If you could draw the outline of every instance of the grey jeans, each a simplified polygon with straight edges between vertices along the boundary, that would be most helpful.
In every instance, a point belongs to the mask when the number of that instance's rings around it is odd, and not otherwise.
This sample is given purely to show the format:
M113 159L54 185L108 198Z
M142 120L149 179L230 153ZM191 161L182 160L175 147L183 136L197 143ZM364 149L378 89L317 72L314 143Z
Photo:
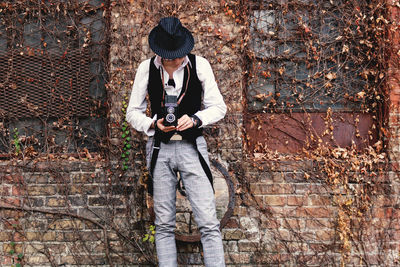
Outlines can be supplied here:
M161 142L160 150L153 174L153 194L156 230L155 239L159 266L164 267L177 267L177 253L175 240L176 216L176 196L177 180L176 173L179 171L185 187L187 196L192 208L194 218L199 228L204 254L204 262L206 267L220 267L225 266L222 240L219 228L219 221L216 216L215 201L213 190L211 185L200 163L198 154L193 144L185 140L179 141L171 141L166 144ZM207 145L204 137L200 136L196 141L199 150L209 165L207 150ZM149 167L153 139L150 138L147 145L147 162Z

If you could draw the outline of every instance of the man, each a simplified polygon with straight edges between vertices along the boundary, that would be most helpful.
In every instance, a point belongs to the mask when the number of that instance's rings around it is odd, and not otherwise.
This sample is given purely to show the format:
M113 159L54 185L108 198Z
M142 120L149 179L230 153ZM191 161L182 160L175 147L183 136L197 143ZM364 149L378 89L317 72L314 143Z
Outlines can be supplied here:
M149 44L156 56L141 63L137 70L127 111L126 119L136 130L144 132L149 138L146 148L147 152L147 164L150 169L150 174L149 192L153 194L156 232L155 239L157 254L160 266L177 266L177 255L174 230L176 226L176 190L179 184L177 180L178 171L181 178L197 224L199 228L204 254L204 261L206 266L225 266L222 240L215 208L215 201L205 139L202 135L202 127L216 122L224 117L226 112L226 107L217 85L209 62L204 58L190 54L194 44L194 39L189 30L183 27L179 19L172 17L162 18L159 23L149 34ZM147 105L146 97L147 93L149 95L152 117L145 116Z

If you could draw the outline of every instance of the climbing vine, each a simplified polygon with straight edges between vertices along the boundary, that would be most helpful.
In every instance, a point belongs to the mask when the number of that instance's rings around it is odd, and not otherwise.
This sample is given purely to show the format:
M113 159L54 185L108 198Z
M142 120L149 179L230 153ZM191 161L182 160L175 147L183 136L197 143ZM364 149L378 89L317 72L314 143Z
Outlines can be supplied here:
M386 32L393 30L388 19L388 4L384 1L321 1L317 2L291 1L248 1L248 5L241 1L223 1L225 14L247 28L240 46L248 64L245 74L246 80L247 109L250 115L247 130L246 141L255 162L254 166L262 173L268 172L275 173L281 162L291 161L295 164L311 160L313 167L311 171L306 168L301 176L307 182L325 184L323 192L330 192L331 204L337 208L333 221L337 239L331 235L332 245L338 242L342 266L348 264L355 251L359 255L359 264L370 265L371 259L364 245L365 239L363 228L368 228L377 208L373 200L383 195L395 203L399 201L388 187L390 165L387 152L389 140L387 114L390 104L388 96L388 57L392 52L389 48L392 41ZM274 116L286 121L295 120L299 132L306 131L302 140L289 135L289 138L302 144L293 155L275 152L271 146L280 150L280 146L274 146L274 139L279 136L262 135L268 140L254 140L254 131L262 131L266 120L274 124ZM354 114L354 136L350 144L343 147L338 139L337 120L345 121L348 112ZM364 138L360 134L360 114L368 114L372 121ZM264 212L269 214L264 206L269 203L261 203L256 199L248 181L242 181L242 185ZM324 113L321 129L315 128L315 111ZM290 248L283 239L288 253L299 253L299 247ZM291 237L300 242L308 242L298 237L295 229ZM308 259L301 253L297 260L306 264ZM399 58L396 53L392 61L397 67ZM381 257L380 264L387 265L387 260ZM277 124L268 129L275 130L281 127ZM294 144L287 140L285 145ZM393 221L389 215L388 222Z

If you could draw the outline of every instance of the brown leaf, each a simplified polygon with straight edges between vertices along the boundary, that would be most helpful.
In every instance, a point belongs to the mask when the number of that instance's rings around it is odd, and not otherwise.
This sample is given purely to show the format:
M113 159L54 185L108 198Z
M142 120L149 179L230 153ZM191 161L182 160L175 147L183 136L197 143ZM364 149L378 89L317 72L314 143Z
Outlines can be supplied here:
M331 73L333 72L329 73L326 75L326 76L327 79L331 80L336 79L337 75L336 77L336 73Z
M359 98L364 98L364 97L366 93L363 91L360 92L355 95Z

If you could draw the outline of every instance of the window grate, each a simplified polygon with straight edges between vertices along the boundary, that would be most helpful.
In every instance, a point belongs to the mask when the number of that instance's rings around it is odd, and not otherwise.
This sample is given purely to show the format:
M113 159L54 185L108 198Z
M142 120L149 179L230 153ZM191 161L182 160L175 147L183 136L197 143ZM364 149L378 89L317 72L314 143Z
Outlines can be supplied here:
M249 46L252 52L252 75L249 80L248 99L250 103L249 109L253 111L275 111L318 112L325 111L329 108L342 112L350 112L356 110L368 110L368 104L364 98L358 97L359 92L371 90L370 81L364 78L373 62L365 53L366 49L372 50L349 37L353 34L359 38L368 39L367 32L360 28L361 34L357 32L356 18L351 15L355 7L360 8L366 15L373 12L367 4L363 3L340 1L309 1L289 2L289 7L279 1L255 1L258 5L254 6L250 13L250 37Z
M0 54L0 118L11 118L48 117L71 116L83 117L90 115L90 104L88 92L89 83L91 78L89 72L90 58L86 50L77 50L66 51L61 56L38 50L36 51L30 50L17 54L13 53Z

